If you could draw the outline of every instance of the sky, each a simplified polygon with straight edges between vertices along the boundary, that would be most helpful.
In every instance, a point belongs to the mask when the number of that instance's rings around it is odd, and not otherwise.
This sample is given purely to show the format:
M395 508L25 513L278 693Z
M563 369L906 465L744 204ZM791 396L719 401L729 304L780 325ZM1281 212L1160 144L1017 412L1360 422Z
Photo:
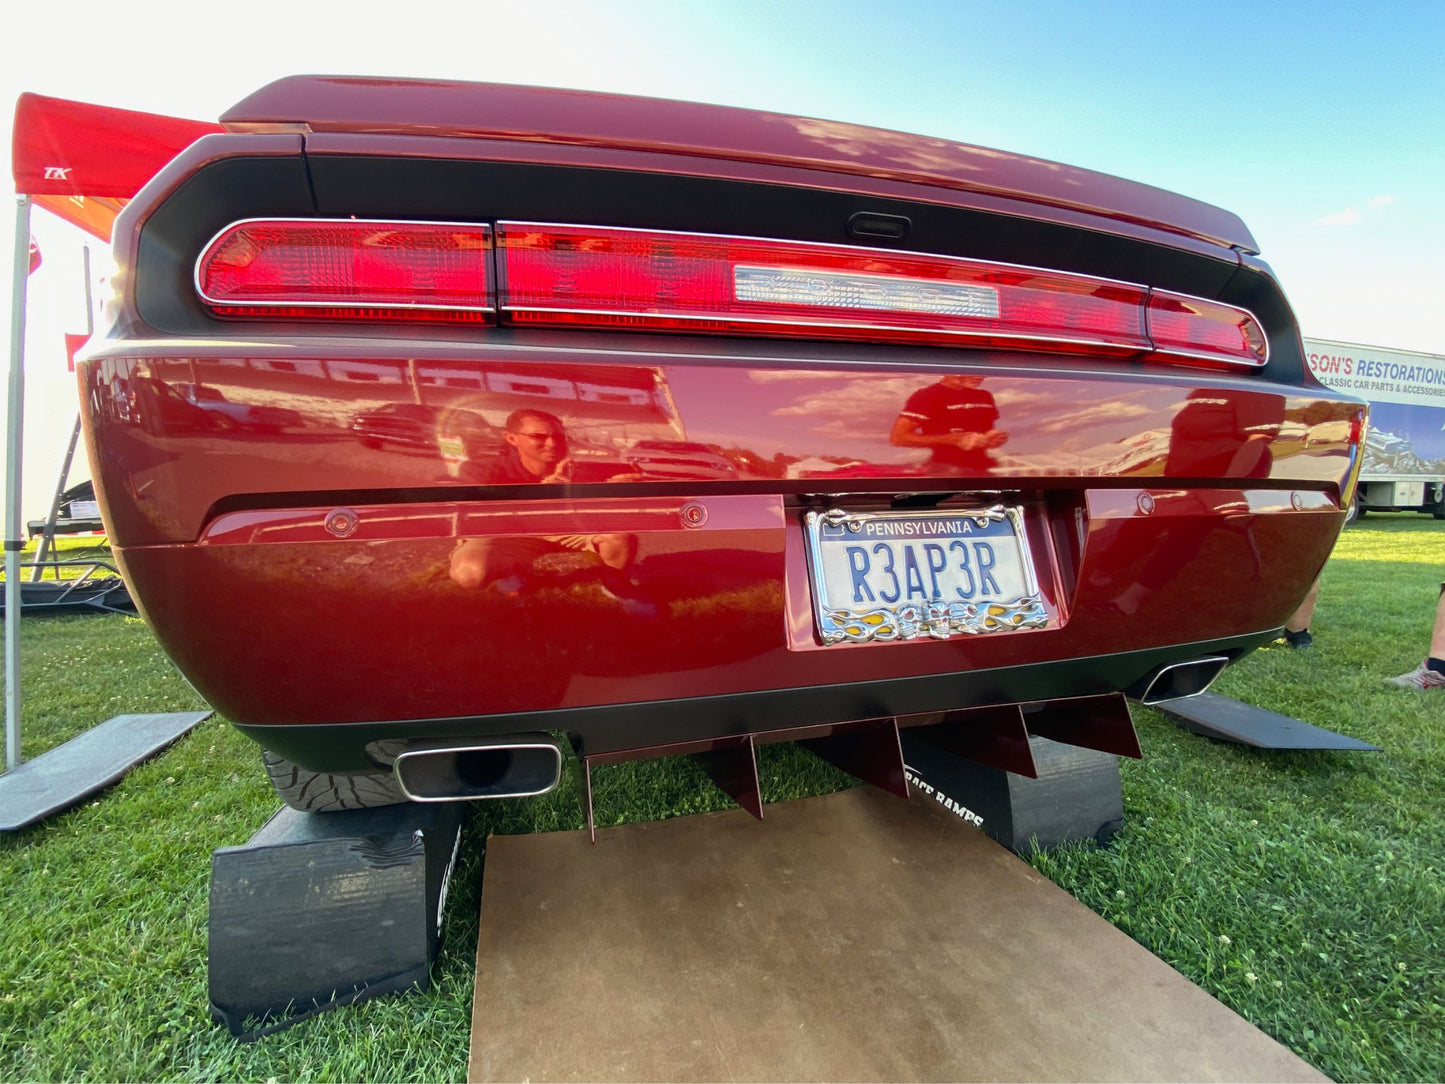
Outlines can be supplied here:
M1380 4L1270 0L1090 0L920 0L811 2L780 0L537 0L310 5L301 0L220 5L139 0L101 4L72 0L62 5L10 3L0 21L8 40L0 75L0 137L8 148L12 102L23 91L209 120L272 78L301 73L413 76L583 88L734 105L903 130L1062 161L1170 189L1226 208L1242 216L1286 289L1306 336L1445 354L1445 207L1445 4L1410 0ZM34 439L68 427L74 404L61 353L61 330L84 330L81 234L37 211L34 231L46 263L31 279L26 378L39 401L57 403L27 425ZM0 214L0 280L9 299L14 205ZM27 467L27 490L43 462L50 490L60 454L45 447ZM94 265L103 269L107 255L96 246ZM8 301L0 327L9 343Z

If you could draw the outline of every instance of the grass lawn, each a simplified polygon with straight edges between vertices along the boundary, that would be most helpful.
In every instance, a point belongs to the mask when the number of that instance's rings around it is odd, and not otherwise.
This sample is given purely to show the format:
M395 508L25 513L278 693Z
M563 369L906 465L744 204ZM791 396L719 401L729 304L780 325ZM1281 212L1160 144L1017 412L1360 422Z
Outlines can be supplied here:
M1389 689L1380 679L1412 668L1425 650L1438 584L1445 575L1445 525L1421 516L1370 517L1346 532L1326 572L1310 653L1266 647L1222 677L1218 691L1381 745L1382 754L1260 752L1190 736L1147 709L1134 708L1146 759L1122 764L1127 823L1110 847L1069 849L1032 858L1036 867L1231 1007L1336 1079L1440 1080L1445 1067L1445 695ZM582 817L571 782L544 799L483 804L467 831L431 992L386 998L326 1015L253 1045L238 1044L207 1018L205 932L210 851L244 841L276 808L253 745L214 718L97 800L27 831L0 838L0 1080L464 1080L485 835L578 828ZM203 707L136 618L30 618L23 626L26 757L32 757L115 713ZM600 769L595 774L599 824L723 809L730 804L685 759ZM836 789L850 782L794 746L760 749L765 798L773 801Z

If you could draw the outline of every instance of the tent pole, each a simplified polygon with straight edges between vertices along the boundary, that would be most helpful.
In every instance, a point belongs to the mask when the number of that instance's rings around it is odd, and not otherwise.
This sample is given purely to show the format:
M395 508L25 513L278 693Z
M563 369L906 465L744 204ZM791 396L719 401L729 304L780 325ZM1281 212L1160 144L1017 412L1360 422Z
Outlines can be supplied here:
M6 770L14 769L21 761L21 705L19 636L22 601L21 596L20 557L24 545L21 518L21 456L23 443L24 353L27 280L29 272L30 212L31 202L27 195L17 197L11 312L11 335L8 382L7 424L5 571L5 672Z
M55 560L51 554L59 552L55 547L55 537L59 511L82 428L81 416L77 414L61 467L54 496L38 542L30 578L31 583L42 580L47 559ZM56 565L56 580L60 579L60 567Z

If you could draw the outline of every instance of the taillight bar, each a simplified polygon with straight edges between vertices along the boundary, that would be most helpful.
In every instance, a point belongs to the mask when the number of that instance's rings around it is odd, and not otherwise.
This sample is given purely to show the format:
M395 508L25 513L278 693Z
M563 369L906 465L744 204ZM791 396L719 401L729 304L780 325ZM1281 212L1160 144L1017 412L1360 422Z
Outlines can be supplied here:
M965 345L1169 360L1195 364L1259 367L1268 359L1264 328L1250 312L1223 303L1110 279L958 257L818 243L637 229L507 221L495 224L497 275L492 270L493 233L487 224L304 219L260 219L234 223L215 237L197 262L196 285L203 300L217 315L234 316L492 322L494 312L511 324Z
M492 322L491 231L487 224L317 219L259 219L236 222L217 234L196 262L196 288L203 301L218 315L383 320L418 320L479 323Z

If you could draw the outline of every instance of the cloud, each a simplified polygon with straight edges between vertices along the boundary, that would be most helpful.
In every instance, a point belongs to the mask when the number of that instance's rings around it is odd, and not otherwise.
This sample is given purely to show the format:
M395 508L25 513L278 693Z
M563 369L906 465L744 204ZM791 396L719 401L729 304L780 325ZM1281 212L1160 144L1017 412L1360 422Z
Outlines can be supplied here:
M1074 411L1054 415L1036 427L1039 432L1051 434L1067 433L1093 426L1149 416L1155 412L1142 404L1119 401L1094 403Z
M1331 227L1345 227L1357 225L1366 219L1367 214L1353 205L1338 212L1313 220L1312 225ZM1369 198L1364 203L1365 208L1370 211L1391 206L1396 202L1393 195L1386 194Z
M752 382L761 384L806 380L837 380L841 374L835 370L755 370L749 373L749 378Z
M809 430L815 433L858 434L879 434L886 437L902 406L913 392L930 382L925 376L882 377L871 376L850 378L831 387L801 394L791 403L771 410L774 416L786 417L793 416L817 419L818 423Z
M995 392L995 402L999 409L1023 407L1052 407L1056 405L1070 405L1077 401L1077 389L1062 391L1026 391L1011 387L1005 387Z

